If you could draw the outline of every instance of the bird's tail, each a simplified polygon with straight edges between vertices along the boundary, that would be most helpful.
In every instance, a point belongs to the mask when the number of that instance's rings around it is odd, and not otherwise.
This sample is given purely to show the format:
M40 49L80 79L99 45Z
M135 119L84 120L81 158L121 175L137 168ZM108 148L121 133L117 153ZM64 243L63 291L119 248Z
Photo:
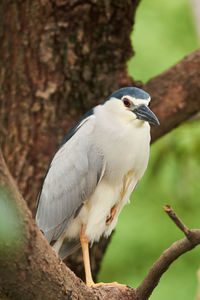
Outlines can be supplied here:
M80 240L76 239L72 239L72 240L65 239L63 242L61 247L60 248L58 253L62 260L66 258L66 257L70 255L74 252L79 249L81 245L80 244Z

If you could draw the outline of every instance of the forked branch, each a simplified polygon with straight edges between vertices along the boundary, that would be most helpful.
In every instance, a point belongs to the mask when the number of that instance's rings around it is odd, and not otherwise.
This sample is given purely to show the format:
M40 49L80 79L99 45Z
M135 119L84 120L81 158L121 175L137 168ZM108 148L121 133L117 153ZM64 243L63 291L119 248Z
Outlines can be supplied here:
M176 259L183 254L192 249L200 243L200 229L194 230L190 230L184 225L180 219L175 213L170 206L164 206L165 211L174 222L184 233L187 237L173 243L169 248L164 251L158 259L152 266L149 271L147 275L140 285L136 290L136 294L139 300L147 300L159 282L160 279L163 274Z

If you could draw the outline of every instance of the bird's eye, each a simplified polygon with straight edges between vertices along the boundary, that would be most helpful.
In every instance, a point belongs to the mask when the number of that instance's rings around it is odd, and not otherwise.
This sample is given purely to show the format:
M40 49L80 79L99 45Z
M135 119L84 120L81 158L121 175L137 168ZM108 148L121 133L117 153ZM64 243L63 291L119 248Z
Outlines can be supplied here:
M125 98L124 97L123 102L126 107L130 107L131 103L130 103L129 99Z

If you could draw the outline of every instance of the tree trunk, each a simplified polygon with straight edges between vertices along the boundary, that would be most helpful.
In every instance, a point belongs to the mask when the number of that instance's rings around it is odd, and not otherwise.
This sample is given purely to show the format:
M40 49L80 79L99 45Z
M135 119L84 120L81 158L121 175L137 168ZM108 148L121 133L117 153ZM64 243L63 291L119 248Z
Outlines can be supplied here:
M113 91L123 85L123 78L126 74L126 60L133 54L129 38L132 28L135 9L139 1L92 1L56 0L14 1L2 0L0 4L0 23L1 51L0 62L1 78L0 82L1 94L1 143L3 152L11 172L15 178L23 195L27 201L30 209L34 211L37 195L44 175L50 160L57 147L67 132L84 112L101 101Z
M26 200L34 216L37 195L49 163L59 144L65 135L83 113L103 99L116 89L131 81L127 78L126 69L126 60L133 54L129 38L132 28L135 10L140 0L112 1L74 1L56 0L14 1L2 0L0 4L0 29L1 45L0 68L1 72L0 85L1 114L0 125L1 145L3 153L9 168L17 183L20 191ZM70 266L81 276L83 276L83 267L79 262L82 258L77 254L69 260ZM94 250L100 257L93 260L93 269L97 271L100 259L105 249L106 244L104 240Z

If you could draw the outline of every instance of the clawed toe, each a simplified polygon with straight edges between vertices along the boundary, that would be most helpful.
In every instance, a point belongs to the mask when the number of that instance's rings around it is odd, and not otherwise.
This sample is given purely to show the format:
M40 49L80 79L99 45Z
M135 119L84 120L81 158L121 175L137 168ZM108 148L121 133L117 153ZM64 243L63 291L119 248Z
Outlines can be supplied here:
M98 287L103 286L103 285L112 287L125 288L131 288L130 286L123 284L117 283L119 282L115 282L107 283L102 282L98 283L89 283L86 285L93 287Z

